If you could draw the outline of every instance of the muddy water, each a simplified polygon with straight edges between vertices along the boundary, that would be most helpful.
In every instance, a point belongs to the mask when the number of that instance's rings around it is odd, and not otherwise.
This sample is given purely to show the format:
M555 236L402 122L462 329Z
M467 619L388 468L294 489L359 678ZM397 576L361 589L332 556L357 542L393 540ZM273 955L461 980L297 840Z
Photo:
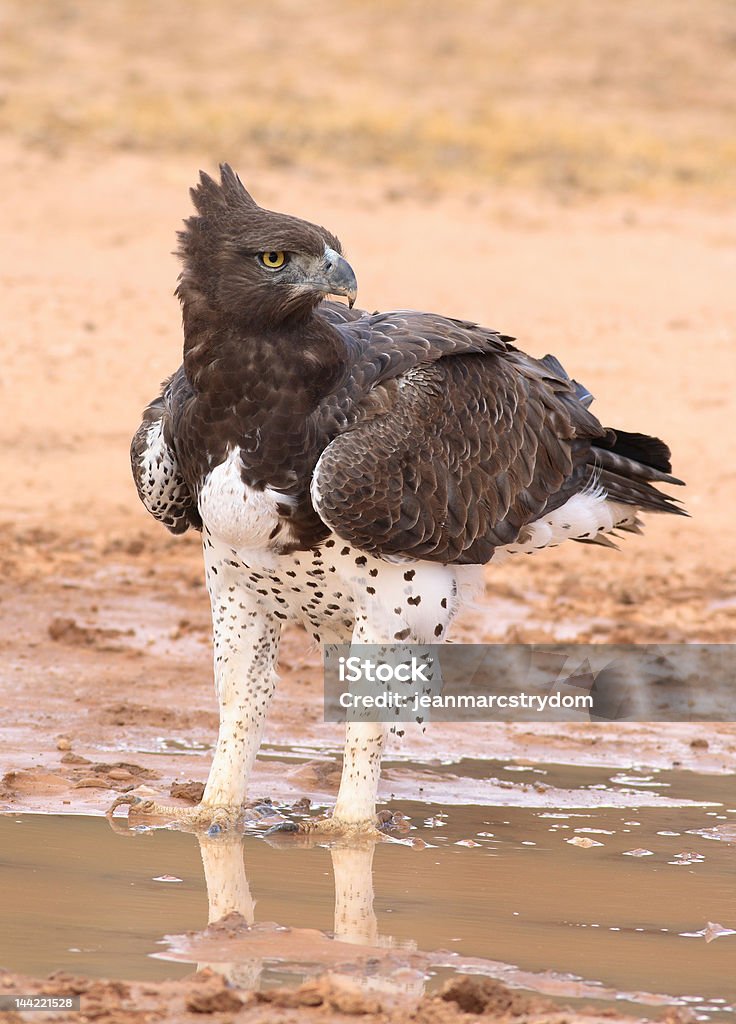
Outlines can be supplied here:
M238 909L246 919L326 932L360 947L392 948L393 969L409 954L415 974L429 988L453 969L486 973L563 998L578 996L654 1014L670 999L691 1006L703 1020L730 1020L736 1011L736 893L736 795L733 779L668 772L576 772L568 767L496 765L497 777L560 786L578 783L604 802L608 793L630 793L630 807L443 807L418 803L393 806L412 817L411 845L387 842L355 854L250 834L232 844L163 829L119 835L102 819L24 815L0 817L0 966L38 976L59 969L100 976L143 979L181 976L199 962L215 963L224 955L198 946L197 939L162 939L201 930L223 910ZM248 962L247 978L263 985L289 982L328 965L319 947L286 953L282 934L273 930L245 937L226 967ZM653 789L679 799L708 801L702 806L637 807L637 796ZM472 776L478 765L468 762L433 769Z

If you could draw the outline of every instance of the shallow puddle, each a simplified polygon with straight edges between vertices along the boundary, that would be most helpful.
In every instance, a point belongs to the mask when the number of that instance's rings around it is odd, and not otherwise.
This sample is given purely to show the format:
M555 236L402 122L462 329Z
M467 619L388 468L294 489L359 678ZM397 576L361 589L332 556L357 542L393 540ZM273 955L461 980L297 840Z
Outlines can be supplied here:
M563 787L586 776L588 792L629 796L629 806L490 807L392 803L414 822L407 840L354 849L303 844L288 837L268 840L255 833L230 842L161 829L119 835L102 818L29 815L0 817L2 927L0 935L0 966L39 976L58 969L111 978L149 979L182 976L201 963L218 964L240 984L282 985L326 969L373 976L372 985L390 991L431 989L452 971L486 974L569 1001L575 997L657 1017L671 1002L690 1006L700 1020L733 1020L736 992L736 817L733 779L671 772L572 769L568 767L462 762L429 770L472 777L477 769L498 778ZM259 927L199 932L232 909ZM709 805L648 807L636 802L652 791L678 799L709 801Z

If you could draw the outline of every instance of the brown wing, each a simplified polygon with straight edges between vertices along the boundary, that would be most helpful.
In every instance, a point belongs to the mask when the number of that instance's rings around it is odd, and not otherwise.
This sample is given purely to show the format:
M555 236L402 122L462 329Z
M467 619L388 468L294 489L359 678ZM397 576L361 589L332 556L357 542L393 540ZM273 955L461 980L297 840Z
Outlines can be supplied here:
M486 563L496 547L515 542L525 526L593 483L600 483L614 499L656 511L679 512L672 499L651 486L650 481L680 482L669 475L669 453L661 441L641 435L623 435L603 428L587 408L593 398L551 356L539 361L515 349L507 338L474 325L425 314L390 313L346 324L343 333L373 332L370 342L364 345L337 409L344 417L341 430L326 446L315 469L311 491L313 505L326 526L357 547L377 555L427 559L444 563Z
M512 350L507 354L493 352L445 357L428 364L421 363L396 378L377 384L362 404L354 426L333 440L322 454L313 477L312 499L323 521L341 537L371 553L435 560L445 563L484 563L491 558L495 547L515 541L521 529L548 508L556 507L582 486L588 474L591 439L606 433L577 400L571 383L547 378L541 365Z

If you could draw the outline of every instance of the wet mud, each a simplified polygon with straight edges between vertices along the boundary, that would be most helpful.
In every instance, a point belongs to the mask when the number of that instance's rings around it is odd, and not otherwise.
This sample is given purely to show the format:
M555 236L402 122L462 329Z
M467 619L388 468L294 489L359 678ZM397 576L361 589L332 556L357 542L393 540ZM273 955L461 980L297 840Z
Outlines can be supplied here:
M651 771L648 775L596 774L566 766L494 765L501 781L523 775L548 780L551 793L579 792L577 803L502 807L397 802L392 806L413 824L404 838L352 847L262 834L277 816L295 817L294 808L279 806L242 836L208 838L160 828L115 826L95 816L2 815L4 937L0 942L0 962L8 971L41 978L54 969L89 977L165 982L205 968L222 975L238 990L268 991L333 978L381 1004L436 996L452 978L471 974L566 1005L660 1017L674 1008L714 1021L732 1019L736 997L732 967L736 934L736 896L732 885L736 819L731 779L707 780L691 773ZM667 794L652 806L651 788ZM600 799L592 806L585 793L596 793ZM459 765L437 767L440 775Z

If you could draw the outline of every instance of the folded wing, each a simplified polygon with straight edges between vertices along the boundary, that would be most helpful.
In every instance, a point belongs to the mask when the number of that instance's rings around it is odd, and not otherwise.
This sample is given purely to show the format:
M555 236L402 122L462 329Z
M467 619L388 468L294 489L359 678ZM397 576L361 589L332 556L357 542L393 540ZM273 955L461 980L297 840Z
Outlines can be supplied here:
M313 504L326 525L354 546L384 557L420 558L447 563L486 563L497 547L513 543L527 525L589 487L602 486L614 500L657 511L678 511L671 498L652 487L650 480L672 481L666 448L659 440L628 433L621 442L588 411L591 395L567 376L556 359L536 360L516 350L507 338L466 323L420 314L385 314L344 326L343 331L362 338L363 349L352 374L353 394L340 403L349 413L345 429L326 446L315 469L311 491ZM365 331L373 335L366 344Z

